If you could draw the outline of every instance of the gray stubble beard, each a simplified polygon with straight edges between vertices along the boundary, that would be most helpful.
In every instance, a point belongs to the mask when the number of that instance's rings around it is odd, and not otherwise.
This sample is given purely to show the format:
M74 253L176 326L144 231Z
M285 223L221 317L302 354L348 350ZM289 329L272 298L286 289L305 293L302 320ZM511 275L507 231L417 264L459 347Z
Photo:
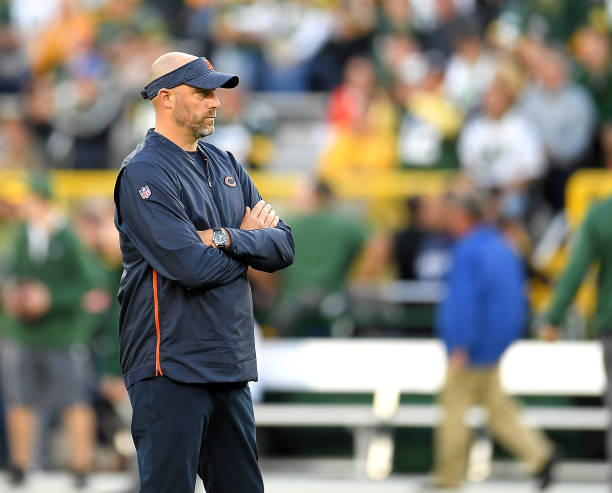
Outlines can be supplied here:
M197 130L197 138L204 138L209 136L213 134L214 132L214 124L213 126L207 127L199 127ZM196 133L194 133L194 136L196 136ZM196 129L191 129L194 130Z
M176 124L183 128L187 129L191 132L195 139L205 138L213 134L214 130L214 123L210 126L203 126L194 120L188 121L184 114L180 110L185 107L181 105L179 110L180 107L175 107L173 114L174 120Z

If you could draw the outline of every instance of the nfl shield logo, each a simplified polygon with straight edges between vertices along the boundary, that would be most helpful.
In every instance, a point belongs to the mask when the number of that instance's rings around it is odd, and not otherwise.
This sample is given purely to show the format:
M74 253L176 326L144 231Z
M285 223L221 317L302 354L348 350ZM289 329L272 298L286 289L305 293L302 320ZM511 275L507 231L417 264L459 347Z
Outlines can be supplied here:
M139 189L139 193L142 199L147 199L151 196L151 192L148 186L146 185Z

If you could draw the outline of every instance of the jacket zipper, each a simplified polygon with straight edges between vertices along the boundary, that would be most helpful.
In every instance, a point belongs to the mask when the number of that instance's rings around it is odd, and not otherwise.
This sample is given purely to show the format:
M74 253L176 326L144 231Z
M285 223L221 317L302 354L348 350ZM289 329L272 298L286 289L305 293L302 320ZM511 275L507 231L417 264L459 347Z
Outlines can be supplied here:
M163 376L163 374L160 362L160 342L161 336L160 331L159 308L158 296L157 275L157 271L153 269L152 277L153 285L154 308L154 312L157 341L156 342L156 355L155 372L155 376Z
M212 188L212 184L209 171L209 164L208 159L200 149L198 149L198 152L200 156L204 163L205 171L209 188Z

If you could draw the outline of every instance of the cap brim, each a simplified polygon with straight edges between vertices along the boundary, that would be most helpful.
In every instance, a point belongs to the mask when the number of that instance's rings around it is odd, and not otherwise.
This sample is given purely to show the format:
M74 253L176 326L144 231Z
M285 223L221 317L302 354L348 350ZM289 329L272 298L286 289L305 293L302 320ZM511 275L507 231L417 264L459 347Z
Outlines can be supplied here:
M185 82L185 84L202 89L232 88L236 87L239 83L239 77L235 75L212 71Z

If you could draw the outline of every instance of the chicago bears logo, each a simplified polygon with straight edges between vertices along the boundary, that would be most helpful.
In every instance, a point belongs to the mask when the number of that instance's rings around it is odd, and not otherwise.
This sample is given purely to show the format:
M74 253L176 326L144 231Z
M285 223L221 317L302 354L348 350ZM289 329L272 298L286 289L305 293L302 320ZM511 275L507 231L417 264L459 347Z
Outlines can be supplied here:
M213 66L208 59L204 58L203 58L205 62L210 70L214 70L214 67Z
M226 176L224 180L224 183L228 186L234 188L232 187L236 187L236 183L235 179L231 176Z
M139 193L142 199L147 199L151 196L151 192L150 188L146 185L139 189Z

